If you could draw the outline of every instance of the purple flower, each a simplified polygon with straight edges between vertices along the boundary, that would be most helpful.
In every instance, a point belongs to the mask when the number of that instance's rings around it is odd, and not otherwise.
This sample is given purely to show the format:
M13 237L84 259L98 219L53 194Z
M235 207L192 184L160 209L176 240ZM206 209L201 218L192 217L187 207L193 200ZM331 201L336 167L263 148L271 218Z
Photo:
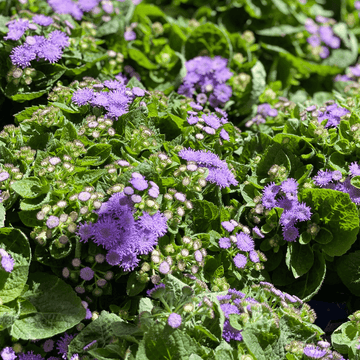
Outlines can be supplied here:
M97 0L78 0L77 4L82 11L87 12L91 11L94 8L98 5L99 1Z
M124 35L124 39L127 41L131 41L136 39L136 33L134 31L130 30L126 31L125 31Z
M317 35L313 35L307 38L307 42L313 47L317 47L318 46L321 44L321 40L319 36Z
M80 270L80 276L83 280L88 281L92 279L93 279L94 275L94 271L89 267L85 267Z
M237 254L233 259L234 263L237 268L244 268L246 266L247 260L246 256L242 254Z
M253 234L254 233L261 238L264 238L265 236L257 226L256 226L251 230L253 230Z
M76 233L81 239L80 240L81 242L85 242L86 243L94 234L93 226L90 222L90 224L85 223L81 224L80 222L79 227Z
M254 250L254 246L255 246L253 239L250 236L250 235L243 233L245 232L241 232L237 234L236 233L237 242L236 244L239 250L248 252L249 251Z
M158 298L158 296L163 294L165 290L165 284L161 283L162 284L155 285L154 288L147 290L147 296L155 298Z
M16 41L20 39L24 34L25 32L29 27L29 21L26 19L16 19L18 20L13 20L8 23L9 32L7 34L4 38L4 40L12 40Z
M14 267L15 262L13 258L3 249L0 248L1 265L3 269L7 272L11 273Z
M232 224L228 221L223 221L225 222L221 222L222 227L227 231L230 232L232 232L234 229L235 228L233 224Z
M50 229L54 228L58 226L60 222L59 218L56 216L51 215L47 220L46 224L48 228L49 229Z
M332 172L328 170L320 170L317 174L313 179L316 185L323 187L324 186L328 184L332 181Z
M288 178L287 180L283 181L281 185L280 186L281 190L287 194L289 193L292 194L297 194L297 192L298 184L296 180L292 178Z
M81 20L83 15L83 13L81 10L77 5L77 4L70 0L48 0L48 3L51 7L55 13L62 14L69 14L75 18L77 20Z
M6 347L0 352L0 356L1 356L3 360L15 360L17 356L15 353L15 352L12 347Z
M49 39L52 44L56 45L62 49L69 46L70 45L69 36L67 35L63 32L59 30L54 30L56 31L52 31L49 35Z
M138 87L134 87L133 86L132 91L135 96L142 97L145 95L145 91L142 89Z
M38 14L34 16L33 15L32 21L37 24L43 26L48 26L52 24L53 23L53 19L50 17L46 16L42 14Z
M165 261L164 261L160 264L159 268L159 272L163 274L165 274L169 273L170 269L170 265Z
M330 53L329 49L325 46L322 46L319 55L322 59L324 59L328 57Z
M64 336L61 337L60 340L57 341L56 346L57 344L58 354L62 355L62 358L65 360L67 359L68 346L73 338L78 334L75 334L69 335L65 332Z
M243 339L241 334L241 330L234 329L230 324L229 320L225 320L223 330L222 337L228 342L230 342L230 340L241 341Z
M100 92L98 93L94 93L93 97L91 100L91 105L94 106L101 107L99 106L104 107L108 106L109 103L108 94L107 92Z
M285 227L288 226L293 225L298 221L297 216L293 210L285 210L282 214L279 221L281 225Z
M213 94L219 102L223 103L227 102L230 98L232 94L232 88L229 86L225 84L218 84L220 85L216 85L214 88Z
M203 113L202 118L206 124L214 129L218 129L221 125L219 118L216 115L212 114L207 114L209 115L204 114Z
M80 89L74 92L72 96L72 102L79 106L85 105L90 101L91 101L94 95L94 91L92 89L84 88L82 89Z
M207 98L206 94L202 93L199 93L196 98L196 101L201 104L205 104L207 102Z
M306 30L307 31L312 34L316 34L318 30L318 26L311 18L307 18L304 25Z
M224 237L219 239L219 247L225 249L227 249L231 247L231 243L229 238Z
M120 238L116 238L122 236L118 229L117 222L113 220L110 216L104 216L99 218L97 222L93 225L95 241L94 242L108 250L114 246Z
M38 57L46 60L50 62L50 63L54 63L61 59L63 53L60 47L52 43L51 40L47 39L48 40L44 41L39 50L37 53Z
M230 139L230 137L228 133L225 129L221 129L220 133L220 137L224 140L229 141Z
M18 356L18 360L46 360L39 354L34 354L32 350L25 353L20 353Z
M359 176L360 174L360 168L358 164L356 163L358 162L352 162L349 167L349 170L352 176ZM1 177L1 173L0 175Z
M255 263L258 263L260 261L259 258L258 253L255 251L253 250L249 252L249 256L251 261Z
M7 180L10 176L8 172L6 171L2 171L0 174L0 182Z
M305 203L301 203L297 205L298 206L294 209L294 213L296 217L299 221L305 221L310 220L312 214L311 212L311 208L307 206L306 205Z
M114 266L119 264L121 260L121 255L118 250L111 250L107 253L106 258L106 260L108 264Z
M299 232L297 228L292 225L288 226L283 228L283 234L284 240L291 242L295 241L298 237L299 236Z
M356 10L360 10L360 1L355 1L354 6Z
M240 314L239 309L238 310L237 306L227 303L223 303L225 304L221 304L220 307L222 311L223 312L226 319L229 319L229 315L232 314Z
M31 65L30 62L36 58L36 53L34 49L30 46L28 44L24 44L13 48L11 54L10 53L10 58L13 64L24 69L25 67L29 67Z
M147 212L143 212L142 216L139 217L138 222L139 226L143 229L149 230L150 231L154 233L157 237L164 236L166 233L168 228L167 225L167 218L159 211L153 215L149 215Z
M322 349L318 347L315 347L315 345L306 345L304 349L304 354L312 359L319 359L323 357L327 352L327 350L326 349Z
M167 321L168 325L175 329L176 328L177 328L181 325L182 319L180 315L176 313L171 313L169 316Z
M53 350L54 345L54 341L51 339L49 339L45 341L43 345L43 348L45 352L49 352Z

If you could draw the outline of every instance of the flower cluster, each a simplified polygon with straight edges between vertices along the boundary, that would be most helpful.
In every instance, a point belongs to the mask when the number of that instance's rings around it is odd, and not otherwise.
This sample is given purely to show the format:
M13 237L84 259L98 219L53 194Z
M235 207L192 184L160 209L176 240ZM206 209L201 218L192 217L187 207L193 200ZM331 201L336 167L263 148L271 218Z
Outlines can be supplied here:
M295 241L299 236L299 232L295 225L298 222L310 220L312 214L310 208L304 203L299 203L297 198L298 184L296 180L292 178L289 178L280 184L282 185L277 185L273 182L265 186L263 190L262 203L265 208L270 209L277 207L284 209L280 218L280 223L283 228L283 236L284 240L291 242ZM277 195L283 195L277 199Z
M254 123L258 125L261 123L265 123L266 121L266 116L275 117L278 115L278 111L276 109L272 109L270 105L271 104L265 103L262 104L258 105L257 111L257 115L246 123L244 126L249 127L254 124Z
M203 110L203 106L198 103L190 102L189 106L191 106L193 110L187 112L189 116L186 121L191 125L194 125L200 130L209 135L215 135L216 131L224 124L228 123L227 117L227 113L219 108L216 107L214 112L205 111L200 114L201 110ZM220 137L224 140L229 141L230 138L228 132L224 129L220 129ZM204 139L204 134L199 133L194 136L198 140Z
M360 167L356 162L352 162L349 169L351 175L343 179L342 173L340 171L320 170L317 174L313 179L314 183L322 188L331 189L343 192L349 194L350 198L355 204L360 205L360 190L351 184L351 178L360 175Z
M69 46L70 42L68 35L60 30L54 30L48 34L47 38L41 35L26 36L25 42L21 45L14 47L11 52L10 57L12 64L23 69L30 66L30 61L37 59L37 60L42 59L49 61L50 63L54 63L61 59L64 48ZM10 40L17 41L24 35L26 30L37 30L37 24L43 26L48 26L54 22L52 18L45 16L37 15L32 18L33 23L31 23L26 19L22 19L12 20L8 25L9 31L3 40Z
M186 62L185 65L187 70L187 74L183 80L183 84L178 88L178 93L186 96L192 98L196 91L198 92L196 100L203 105L208 101L211 107L223 106L230 98L232 94L232 90L230 86L226 85L225 82L230 79L233 74L227 67L228 60L219 56L212 58L205 56L200 56Z
M327 108L322 110L324 111L319 111L319 113L317 117L318 122L320 123L325 120L328 120L325 126L324 125L325 128L332 127L337 127L340 123L341 117L351 112L348 109L340 107L338 104L334 103L325 107Z
M182 159L195 162L198 165L206 168L210 171L206 179L206 180L212 183L217 184L220 188L229 187L232 185L236 186L238 183L233 174L228 168L227 162L220 160L219 156L211 152L200 150L196 151L190 148L181 150L178 154Z
M144 211L142 215L135 221L134 215L135 209L133 204L140 203L142 199L140 195L134 193L134 188L141 191L148 188L148 182L141 174L134 172L130 181L133 187L128 186L124 188L123 192L113 194L107 202L103 203L101 207L95 211L99 216L98 221L94 224L82 223L77 234L81 237L81 241L86 242L92 237L97 245L101 245L107 250L106 261L112 266L117 265L121 266L125 271L132 271L138 264L140 260L137 255L147 254L152 251L157 243L158 237L165 235L167 228L167 218L158 211L152 215ZM152 196L159 195L158 187L155 183L151 182L152 187L147 191L151 192Z
M259 271L263 268L260 263L260 257L262 261L266 260L264 254L259 252L255 251L255 244L253 239L250 235L250 229L232 219L229 221L223 221L221 224L224 229L231 234L237 229L241 227L242 231L238 232L227 237L223 237L219 239L219 247L223 249L228 249L232 254L232 244L235 244L237 249L243 253L238 253L233 257L233 261L237 269L244 269L247 264L247 260L250 259L255 265L255 269ZM255 234L261 237L265 237L257 226L253 230Z
M115 120L122 115L128 112L129 104L133 101L135 97L143 97L147 92L138 87L134 87L131 89L125 87L125 78L118 75L115 80L106 80L101 84L96 84L91 88L86 87L75 91L72 96L72 102L79 106L81 106L89 104L94 107L103 107L107 112L104 118L110 118ZM105 88L106 91L101 91Z
M315 20L322 25L317 24L310 18L308 18L305 23L305 29L312 35L307 38L307 41L313 49L314 53L318 54L322 59L327 58L330 54L329 47L333 49L337 49L341 46L341 41L339 37L335 36L331 26L336 22L332 19L330 19L323 16L317 15Z
M14 263L15 263L14 259L9 255L10 254L3 249L1 247L0 249L1 267L7 272L11 273L14 267Z

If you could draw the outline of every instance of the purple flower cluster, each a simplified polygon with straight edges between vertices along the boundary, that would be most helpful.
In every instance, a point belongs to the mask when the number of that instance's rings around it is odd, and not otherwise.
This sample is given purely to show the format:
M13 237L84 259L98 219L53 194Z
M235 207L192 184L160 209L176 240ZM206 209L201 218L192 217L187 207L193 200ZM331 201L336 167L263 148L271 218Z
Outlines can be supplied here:
M308 18L305 23L305 29L312 35L307 38L307 42L314 48L320 47L320 51L319 56L323 59L327 58L330 53L329 47L333 49L339 49L341 41L340 38L334 35L331 25L333 23L332 19L329 19L322 16L317 16L316 19L317 22L321 23L321 25L316 24L311 18Z
M241 341L243 339L241 334L241 330L234 329L230 324L229 317L230 314L239 314L240 316L242 306L241 304L243 299L245 298L245 294L235 289L229 289L227 295L221 296L216 296L220 303L220 307L223 313L224 313L225 319L222 336L226 340L224 341L230 342L230 340ZM256 303L257 303L255 299L251 299Z
M278 116L278 112L276 109L272 109L270 105L271 104L265 103L258 105L257 111L257 115L246 123L244 126L249 127L254 124L254 123L258 125L261 123L265 123L266 119L267 116L274 117Z
M167 231L167 218L158 211L153 215L149 215L146 211L135 221L134 214L135 209L133 200L122 192L113 194L107 202L103 203L100 209L94 211L98 213L99 217L97 222L93 224L81 224L77 234L81 237L81 241L87 242L91 237L96 244L101 245L108 251L106 261L111 265L119 265L126 271L132 271L138 264L140 260L137 255L147 254L152 251L157 243L159 237L163 236ZM88 272L83 276L92 277L93 273Z
M299 235L299 231L294 225L299 222L310 220L312 214L310 208L304 203L299 203L297 198L298 184L296 180L289 177L287 180L283 181L281 185L277 185L273 182L265 186L263 190L262 203L265 208L270 209L276 207L283 208L284 210L280 218L280 223L283 228L283 234L284 240L291 242L295 241ZM282 196L276 199L277 194Z
M94 89L84 88L77 90L73 93L72 102L79 106L81 106L89 104L94 107L103 107L107 112L106 117L115 120L122 115L128 112L129 105L136 96L141 97L145 95L145 91L137 87L133 87L133 89L126 88L126 82L124 78L121 74L117 74L116 80L105 80L103 83L106 91L95 91Z
M7 272L11 273L13 269L15 261L14 260L4 249L0 248L1 267Z
M226 112L218 108L215 108L216 112L206 114L202 113L200 117L199 111L203 110L203 107L197 103L191 102L190 105L195 111L188 111L189 116L187 120L190 125L194 125L198 123L203 131L208 134L213 135L215 134L217 129L228 122L227 117L228 116ZM221 129L220 133L220 137L225 140L229 141L230 138L229 135L225 129ZM216 116L218 112L222 116L220 117Z
M46 60L52 63L56 62L61 59L65 47L69 46L69 37L63 32L59 30L55 30L50 33L48 39L41 35L27 36L24 44L14 47L10 55L10 59L14 65L23 68L30 66L30 61L37 59L37 60L42 59Z
M97 6L100 1L98 0L80 0L76 3L71 0L47 0L48 3L55 13L60 14L69 14L77 20L81 20L84 12L89 12Z
M229 170L226 162L221 160L217 155L213 153L200 150L196 151L190 148L181 150L178 154L182 159L189 161L194 161L200 166L205 167L210 170L206 180L212 183L216 184L222 188L232 185L236 186L238 183L231 171Z
M232 90L230 86L226 85L225 82L230 79L233 74L227 67L228 60L219 56L212 58L205 56L200 56L186 62L185 65L187 70L187 74L183 80L183 84L178 88L178 93L186 96L192 98L196 91L200 91L197 101L204 104L208 99L210 105L213 107L223 106L230 98L232 94ZM208 98L207 93L211 93Z
M7 23L7 26L9 30L7 34L3 39L6 40L12 40L16 41L20 39L24 34L25 32L30 26L29 20L20 18L20 19L13 20Z
M355 204L360 205L360 189L354 187L351 183L351 178L360 175L360 169L359 165L355 162L354 162L349 166L349 170L352 176L346 178L344 182L340 182L342 175L340 171L320 170L317 174L313 179L315 184L323 188L337 190L349 194L350 198Z
M251 233L246 228L245 232L240 232L230 236L230 238L226 237L219 238L219 247L225 249L231 248L231 242L236 243L236 247L243 252L248 253L250 260L254 263L260 262L258 253L255 250L255 244L253 238L247 233ZM244 268L246 266L248 258L242 254L236 254L233 260L236 267L240 269ZM222 227L227 231L231 233L238 224L233 220L225 221L221 223ZM264 236L258 228L256 228L256 233L264 237Z
M341 117L351 112L348 109L337 106L339 105L335 103L327 106L325 111L323 112L319 111L318 119L319 123L327 119L328 120L325 126L325 128L332 127L337 127L340 123Z

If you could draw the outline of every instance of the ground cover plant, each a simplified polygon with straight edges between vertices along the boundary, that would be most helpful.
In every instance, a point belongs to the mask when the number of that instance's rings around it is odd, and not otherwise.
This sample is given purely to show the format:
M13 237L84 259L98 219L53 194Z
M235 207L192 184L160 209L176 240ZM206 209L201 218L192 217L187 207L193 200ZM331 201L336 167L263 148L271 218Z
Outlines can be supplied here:
M360 359L360 248L359 244L360 168L360 67L359 59L360 1L347 0L330 3L324 0L232 0L228 1L140 0L7 0L0 3L0 107L2 112L0 138L0 357L4 360L81 359L176 360ZM325 301L345 304L348 317L329 332L310 304L329 288ZM329 319L338 321L335 312Z

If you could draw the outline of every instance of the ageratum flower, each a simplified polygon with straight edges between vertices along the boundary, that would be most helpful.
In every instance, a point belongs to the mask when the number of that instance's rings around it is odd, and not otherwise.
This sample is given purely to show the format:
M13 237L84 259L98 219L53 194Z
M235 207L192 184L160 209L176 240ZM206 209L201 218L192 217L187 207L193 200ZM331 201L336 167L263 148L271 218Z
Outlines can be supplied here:
M3 360L15 360L17 356L15 353L15 352L12 347L6 347L0 352L0 356L1 356Z
M26 354L24 353L19 353L17 359L20 360L46 360L39 354L34 354L32 349L30 352L29 350Z
M25 32L29 27L29 21L26 19L16 19L18 20L13 20L8 23L9 32L7 34L3 39L6 40L12 40L16 41L18 40L23 36Z
M327 350L326 349L322 349L313 345L306 345L304 349L304 354L312 359L319 359L323 357L327 352Z
M229 320L225 320L223 330L222 337L228 342L230 342L230 340L241 341L243 339L241 334L241 330L234 329L230 324Z
M4 249L0 248L1 266L5 271L11 273L14 267L15 262L14 260Z
M85 105L90 101L91 101L94 95L94 91L91 89L87 88L83 88L78 90L73 93L72 100L76 105L80 106Z
M53 43L50 39L46 39L42 44L40 48L37 53L38 57L46 60L50 62L50 63L54 63L60 60L62 56L63 53L61 48Z
M233 259L234 263L237 268L241 268L241 269L245 267L247 262L247 259L245 255L241 254L237 254Z
M32 46L31 46L27 44L24 44L13 48L10 57L12 64L18 67L25 68L31 66L30 61L34 60L36 57L36 53Z
M169 316L167 321L168 325L175 329L176 328L177 328L181 325L182 319L180 315L176 313L171 313Z
M53 23L53 19L51 17L43 15L44 14L38 14L34 16L33 15L32 21L37 24L45 27L51 25Z
M56 343L58 351L58 354L62 356L62 359L66 360L67 359L68 347L71 341L77 334L68 335L66 331L64 335ZM34 360L38 360L36 359L34 358Z

